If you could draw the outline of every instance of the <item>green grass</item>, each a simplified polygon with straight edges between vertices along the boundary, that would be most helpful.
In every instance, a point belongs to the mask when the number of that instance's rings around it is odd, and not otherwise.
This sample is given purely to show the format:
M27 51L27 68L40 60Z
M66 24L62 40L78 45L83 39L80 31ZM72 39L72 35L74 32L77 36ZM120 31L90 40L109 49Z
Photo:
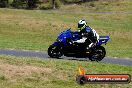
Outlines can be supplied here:
M82 11L78 9L78 6L76 6L72 9L68 9L67 5L65 8L57 10L47 10L43 11L37 10L27 10L7 9L0 9L0 48L7 49L19 49L34 50L38 50L43 51L47 50L48 46L54 42L58 34L62 31L68 28L72 28L74 30L78 29L77 28L77 23L81 18L86 19L91 27L95 29L98 33L100 35L110 35L111 39L105 47L107 51L107 56L116 57L127 57L132 58L132 34L131 36L132 30L132 14L117 13L113 14L98 14L94 13L88 14L88 11L91 11L98 12L91 9L90 10L84 10ZM129 8L128 7L131 8L131 1L127 0L123 1L123 2L120 0L114 3L124 3L129 5L126 10L122 10L124 12L130 12ZM120 8L116 11L118 12L122 11L120 10L120 9L125 7L118 7L115 9ZM100 3L104 3L104 1L102 2L99 1L98 3L96 2L91 2L96 4ZM114 9L116 5L114 5L112 11L115 12ZM102 13L103 12L107 11L102 9ZM113 4L114 2L108 2ZM80 5L83 6L84 6L85 5ZM83 7L82 8L79 9L83 9Z
M57 60L50 58L52 59L47 59L43 60L38 58L26 58L18 57L20 58L8 56L0 56L0 88L48 88L81 88L103 88L130 88L132 85L132 83L128 84L87 84L83 86L78 85L75 81L76 76L78 71L78 67L81 66L86 70L87 74L128 74L132 75L132 70L131 66L126 66L107 64L103 63L99 62L100 63L96 62L83 61L65 60L60 60L62 59Z
M69 5L65 5L60 8L61 9L63 10L61 11L66 11L71 12L69 11L76 12L76 8L78 11L79 12L131 12L132 8L132 4L131 0L96 0L98 1L94 1L83 3L80 5L75 4Z
M101 35L110 35L111 39L107 46L106 47L108 54L107 53L108 56L125 57L132 57L131 52L132 54L132 47L131 49L132 39L132 34L131 36L132 31L131 28L132 18L131 14L88 14L90 15L84 14L64 13L53 11L46 11L32 10L34 11L28 10L30 11L24 10L20 10L4 9L0 9L0 48L10 48L19 49L38 50L47 50L48 46L54 41L58 34L60 32L66 29L71 27L74 31L76 29L77 21L82 18L84 18L89 21L89 25L95 29Z

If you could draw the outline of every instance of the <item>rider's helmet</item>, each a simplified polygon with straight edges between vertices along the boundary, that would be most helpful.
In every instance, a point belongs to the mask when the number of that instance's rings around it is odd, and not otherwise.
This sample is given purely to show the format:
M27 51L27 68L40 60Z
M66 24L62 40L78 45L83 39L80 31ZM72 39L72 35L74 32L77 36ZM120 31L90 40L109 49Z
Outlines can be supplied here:
M81 31L85 29L87 25L87 22L84 20L80 20L78 23L78 30Z

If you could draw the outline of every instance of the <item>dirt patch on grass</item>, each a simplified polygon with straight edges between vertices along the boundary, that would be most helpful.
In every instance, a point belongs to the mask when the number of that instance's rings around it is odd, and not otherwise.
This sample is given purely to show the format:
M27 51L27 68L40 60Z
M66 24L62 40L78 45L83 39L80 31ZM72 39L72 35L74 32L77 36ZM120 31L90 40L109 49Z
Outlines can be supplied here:
M6 24L10 24L16 26L22 26L23 28L23 26L28 29L31 29L36 28L36 30L39 26L39 28L44 26L48 24L48 23L45 22L47 21L43 21L35 19L31 17L29 17L18 15L12 15L6 14L8 15L1 15L0 17L0 21L4 22Z
M0 73L2 73L8 78L13 78L19 76L27 76L32 74L35 73L39 74L44 73L52 73L52 69L48 68L33 66L25 65L19 66L7 64L0 64Z

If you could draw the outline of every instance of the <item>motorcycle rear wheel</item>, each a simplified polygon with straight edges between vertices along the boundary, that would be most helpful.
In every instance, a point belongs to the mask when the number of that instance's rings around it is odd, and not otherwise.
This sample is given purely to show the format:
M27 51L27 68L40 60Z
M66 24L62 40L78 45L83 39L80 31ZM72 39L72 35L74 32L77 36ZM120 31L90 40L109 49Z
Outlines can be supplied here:
M94 61L100 61L105 57L106 53L106 51L104 47L102 46L101 46L94 48L94 49L89 57L89 60Z

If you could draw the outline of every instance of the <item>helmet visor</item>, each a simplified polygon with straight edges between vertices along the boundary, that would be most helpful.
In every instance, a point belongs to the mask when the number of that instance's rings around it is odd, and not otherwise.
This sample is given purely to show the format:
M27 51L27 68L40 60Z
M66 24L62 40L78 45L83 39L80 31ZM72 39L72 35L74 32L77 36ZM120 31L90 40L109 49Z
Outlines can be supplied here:
M84 25L85 24L78 24L78 28L81 29Z

